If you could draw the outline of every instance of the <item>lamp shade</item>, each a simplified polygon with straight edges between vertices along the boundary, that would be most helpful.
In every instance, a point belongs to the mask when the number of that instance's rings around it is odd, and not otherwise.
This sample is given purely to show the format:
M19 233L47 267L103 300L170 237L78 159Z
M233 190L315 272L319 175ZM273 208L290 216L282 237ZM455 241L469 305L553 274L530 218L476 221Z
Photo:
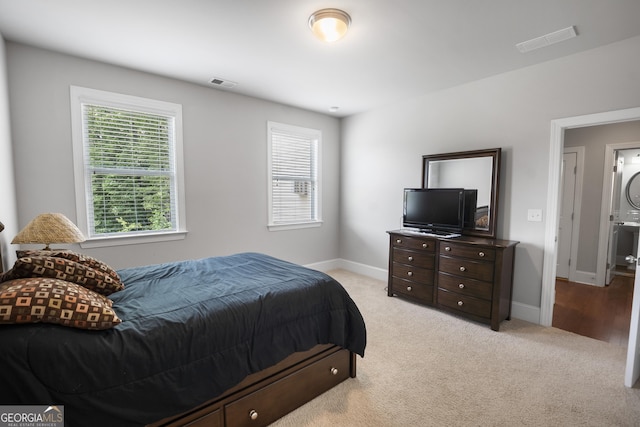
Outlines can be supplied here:
M11 243L14 244L37 244L39 243L47 245L44 249L50 249L48 244L57 243L75 243L82 242L86 240L81 231L65 215L58 213L45 213L39 215L27 224L14 238Z
M338 40L346 34L351 22L350 16L344 11L337 9L322 9L312 14L309 19L309 26L314 35L319 38L319 39L330 43Z

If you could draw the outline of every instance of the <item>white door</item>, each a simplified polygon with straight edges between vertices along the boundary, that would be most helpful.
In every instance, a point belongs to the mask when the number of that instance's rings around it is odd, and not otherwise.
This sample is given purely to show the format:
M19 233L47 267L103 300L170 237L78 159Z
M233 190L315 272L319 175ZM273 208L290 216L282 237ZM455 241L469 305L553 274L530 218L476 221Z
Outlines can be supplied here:
M636 261L636 270L633 295L630 327L625 378L624 382L626 387L632 387L638 380L640 376L640 341L639 337L640 327L640 272ZM640 254L636 254L637 258Z
M570 273L571 251L574 213L574 207L576 180L577 152L566 152L563 154L562 171L562 183L560 199L561 201L561 209L559 217L558 234L558 246L556 276L561 278L570 279Z
M615 165L613 172L613 176L610 207L609 213L610 215L606 274L604 285L609 285L614 276L617 260L617 254L618 236L620 216L620 203L622 195L622 174L624 166L624 156L620 155L618 150L614 151Z

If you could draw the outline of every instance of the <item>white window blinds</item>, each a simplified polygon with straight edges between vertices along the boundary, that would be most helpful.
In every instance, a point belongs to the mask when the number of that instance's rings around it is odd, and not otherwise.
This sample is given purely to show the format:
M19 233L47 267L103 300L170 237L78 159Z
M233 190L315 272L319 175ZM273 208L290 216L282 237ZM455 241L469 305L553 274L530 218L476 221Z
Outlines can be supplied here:
M312 224L320 221L319 196L319 158L320 132L316 130L297 127L269 122L270 191L269 226Z
M89 200L90 234L102 234L167 230L176 230L175 202L172 189L174 170L171 156L173 144L173 118L86 104L82 106L85 121L86 149L85 163Z

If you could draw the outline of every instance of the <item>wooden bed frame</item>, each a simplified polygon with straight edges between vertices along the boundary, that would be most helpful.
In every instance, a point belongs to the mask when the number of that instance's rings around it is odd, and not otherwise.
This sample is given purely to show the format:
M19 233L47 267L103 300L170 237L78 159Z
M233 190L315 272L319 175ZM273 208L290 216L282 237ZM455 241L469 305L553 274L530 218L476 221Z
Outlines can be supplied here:
M187 426L191 427L246 426L266 426L325 392L350 377L356 378L356 354L335 345L330 344L317 346L308 351L295 353L276 365L249 376L242 382L214 399L184 413L151 424L147 427L168 427Z

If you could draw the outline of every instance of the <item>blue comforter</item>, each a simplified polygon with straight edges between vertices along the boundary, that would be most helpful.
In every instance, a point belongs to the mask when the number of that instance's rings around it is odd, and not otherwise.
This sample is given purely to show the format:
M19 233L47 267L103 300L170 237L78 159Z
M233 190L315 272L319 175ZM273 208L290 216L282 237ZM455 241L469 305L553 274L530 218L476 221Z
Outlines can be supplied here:
M114 303L114 309L123 322L112 329L101 331L89 331L48 324L0 326L0 404L64 404L66 426L126 426L143 425L184 411L215 397L253 373L277 363L293 352L307 350L317 344L334 343L363 356L366 343L365 325L359 310L342 286L326 274L261 254L247 253L236 255L126 269L118 271L127 288L110 296Z

